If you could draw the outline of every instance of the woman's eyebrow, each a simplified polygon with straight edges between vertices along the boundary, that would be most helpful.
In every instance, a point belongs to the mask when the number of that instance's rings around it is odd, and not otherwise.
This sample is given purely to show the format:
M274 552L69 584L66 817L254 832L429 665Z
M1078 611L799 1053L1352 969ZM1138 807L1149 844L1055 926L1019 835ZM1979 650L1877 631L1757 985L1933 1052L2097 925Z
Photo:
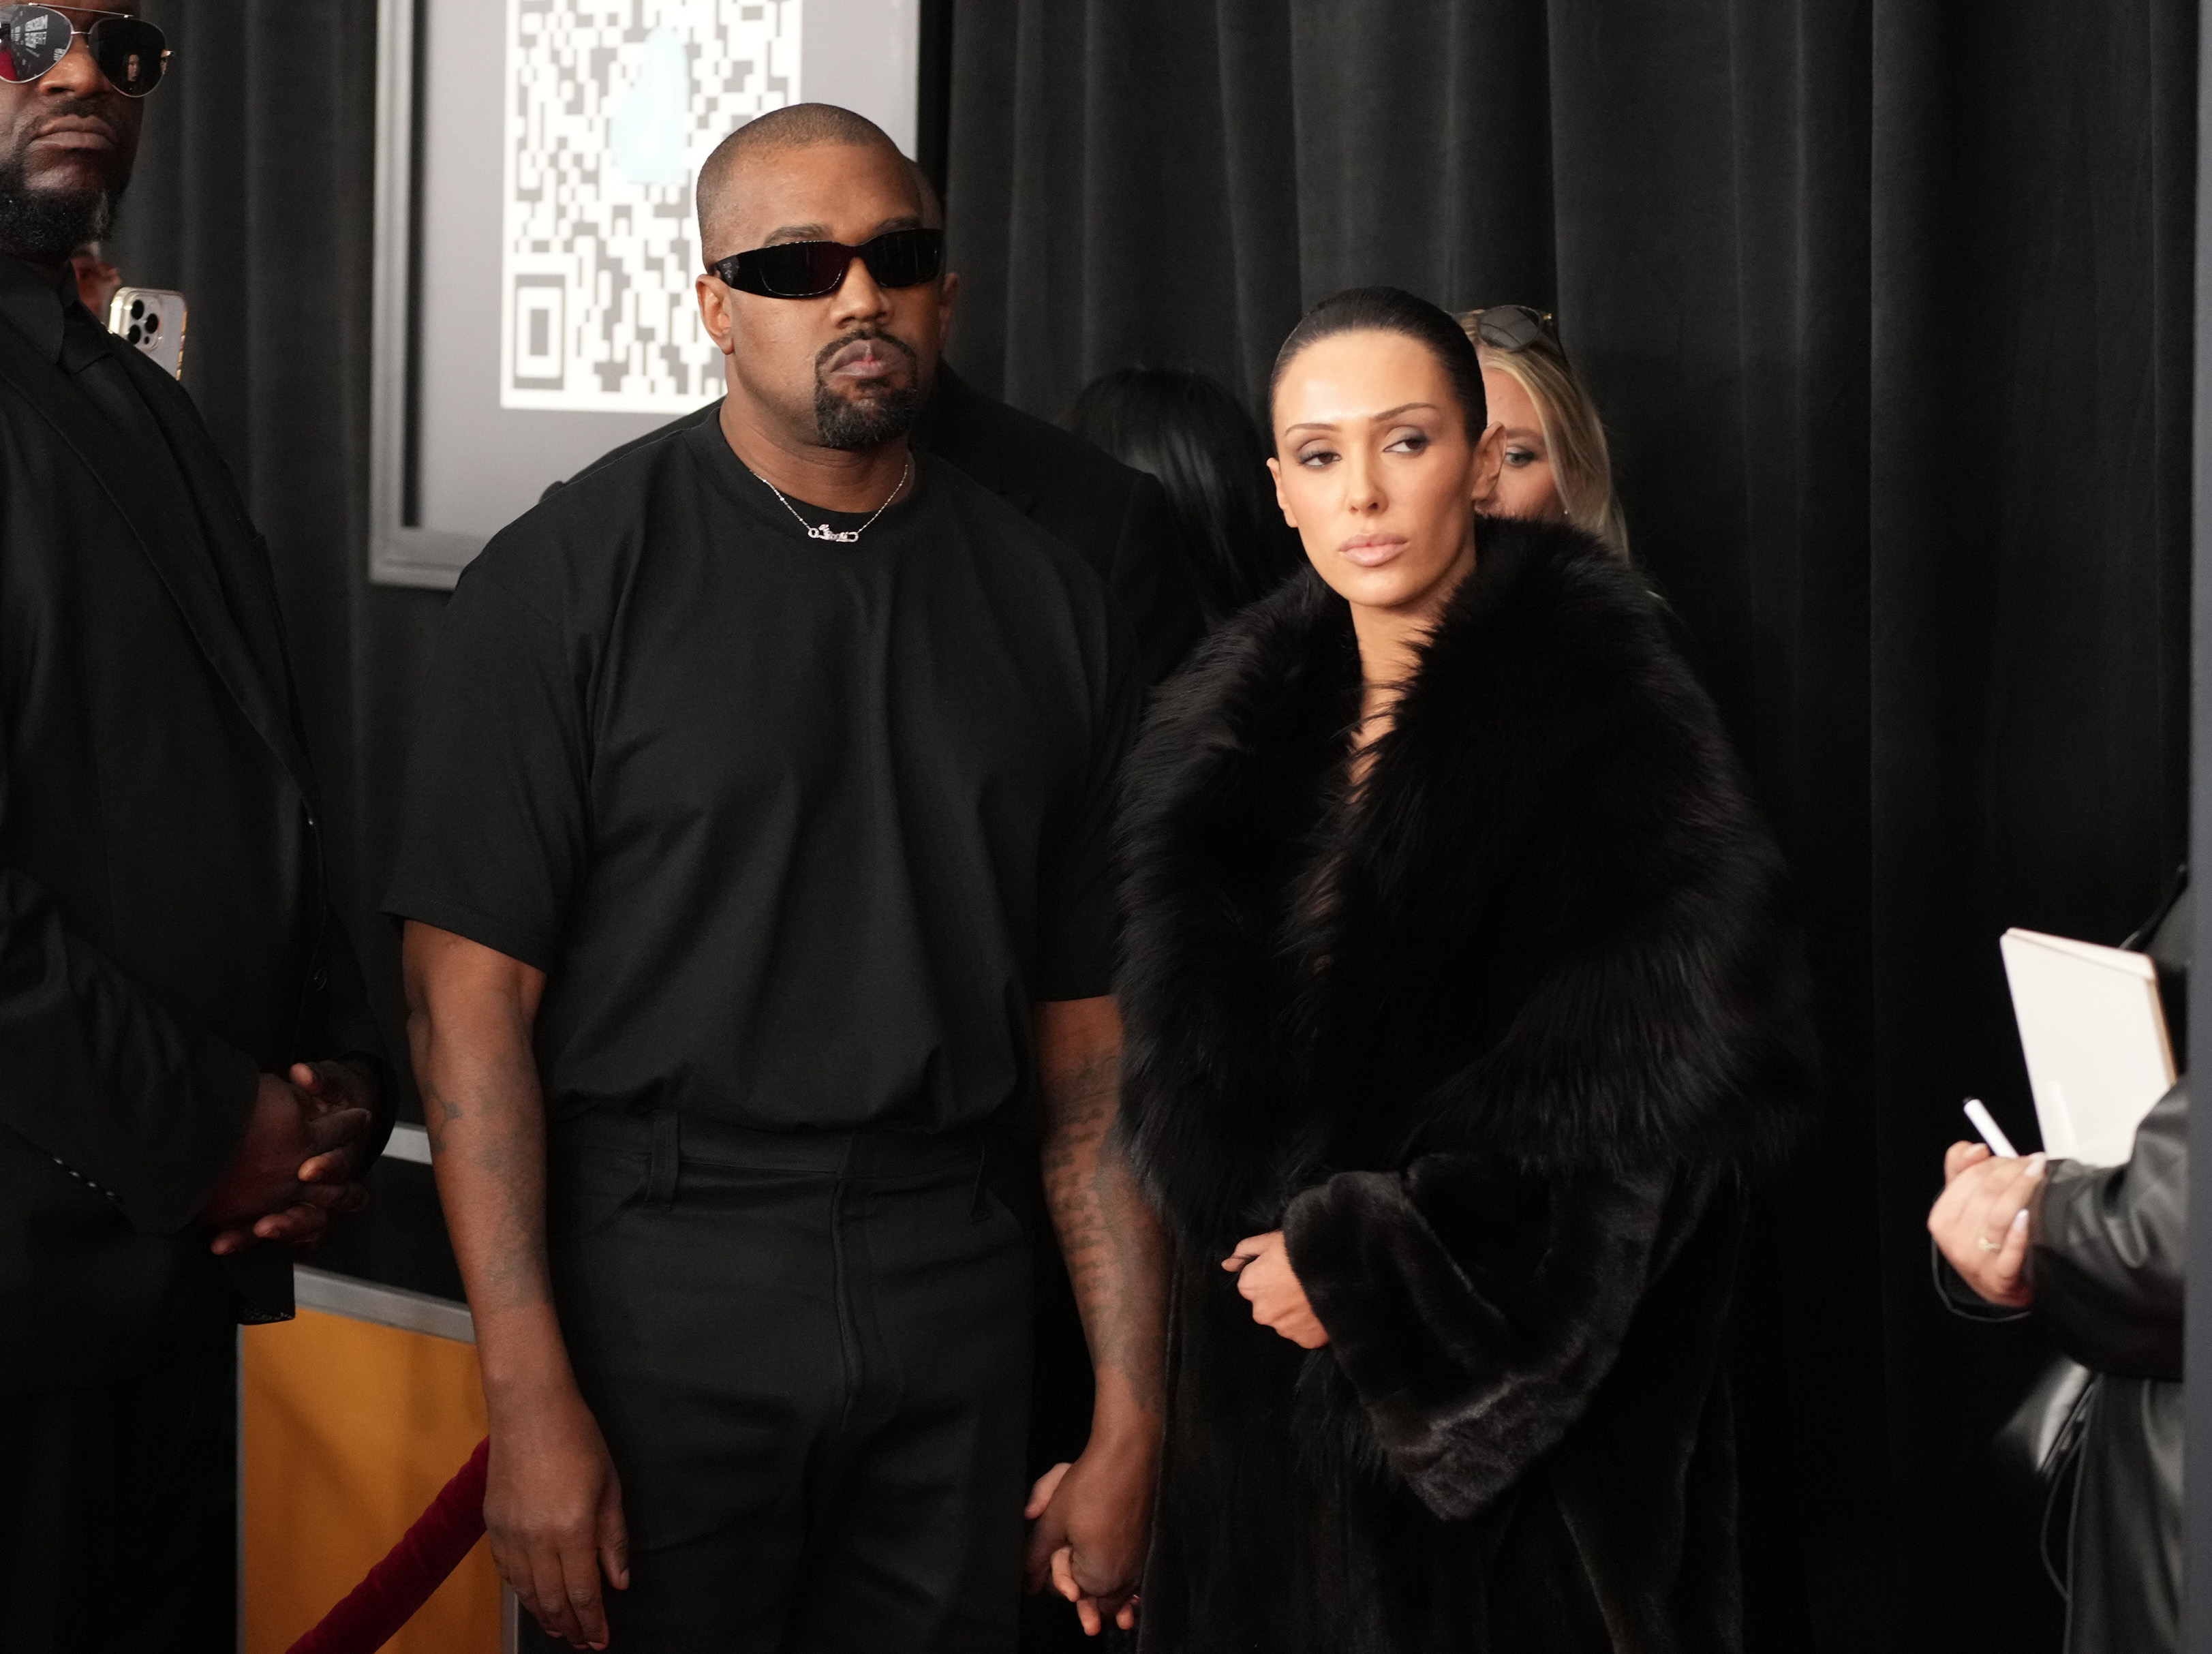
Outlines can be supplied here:
M1434 411L1437 405L1425 402L1413 402L1396 406L1364 417L1370 423L1382 423L1407 412L1424 410ZM1305 430L1334 430L1338 428L1336 421L1297 422L1285 428L1285 432Z

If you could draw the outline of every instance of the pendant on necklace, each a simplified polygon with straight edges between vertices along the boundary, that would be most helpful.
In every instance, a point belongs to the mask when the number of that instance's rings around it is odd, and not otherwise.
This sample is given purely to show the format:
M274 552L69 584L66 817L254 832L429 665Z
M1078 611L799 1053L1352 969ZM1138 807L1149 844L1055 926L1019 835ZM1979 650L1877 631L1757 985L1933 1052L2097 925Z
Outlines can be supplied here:
M809 537L820 540L841 543L851 543L858 541L861 536L859 531L835 531L826 524L806 526Z

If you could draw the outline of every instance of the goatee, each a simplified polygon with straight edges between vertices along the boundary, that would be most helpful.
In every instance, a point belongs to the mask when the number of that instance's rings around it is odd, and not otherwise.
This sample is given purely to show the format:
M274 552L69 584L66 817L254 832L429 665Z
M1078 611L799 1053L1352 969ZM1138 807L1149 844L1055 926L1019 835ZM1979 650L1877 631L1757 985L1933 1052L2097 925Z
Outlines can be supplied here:
M919 416L925 398L917 387L880 389L864 401L842 397L825 386L817 386L815 407L820 441L824 447L842 451L857 451L875 447L908 433Z
M921 386L918 360L911 345L879 328L863 328L828 345L818 354L815 409L819 441L825 447L842 451L859 451L876 447L908 434L918 417L927 398ZM823 368L840 351L861 339L880 342L906 357L915 382L905 387L879 386L865 398L848 397L832 390L822 375Z
M32 190L26 185L24 159L19 155L0 163L0 250L35 264L58 265L87 243L104 239L112 225L123 186L92 191Z

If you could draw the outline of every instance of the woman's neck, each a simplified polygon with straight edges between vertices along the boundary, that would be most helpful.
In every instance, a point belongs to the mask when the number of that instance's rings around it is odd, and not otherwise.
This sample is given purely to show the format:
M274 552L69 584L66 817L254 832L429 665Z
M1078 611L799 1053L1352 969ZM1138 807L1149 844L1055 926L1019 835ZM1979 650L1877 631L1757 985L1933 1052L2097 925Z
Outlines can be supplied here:
M1471 534L1466 550L1449 572L1413 603L1394 608L1353 605L1352 616L1364 680L1361 728L1356 745L1362 750L1388 731L1399 698L1418 667L1421 650L1454 595L1474 566L1474 548ZM1364 773L1364 756L1355 767Z

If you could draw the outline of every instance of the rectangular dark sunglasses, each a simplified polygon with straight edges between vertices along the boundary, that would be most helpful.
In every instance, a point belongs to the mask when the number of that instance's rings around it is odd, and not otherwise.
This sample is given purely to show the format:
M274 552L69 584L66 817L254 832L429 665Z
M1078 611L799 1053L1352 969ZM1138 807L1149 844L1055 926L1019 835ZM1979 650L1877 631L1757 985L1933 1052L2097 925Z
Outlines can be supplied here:
M104 11L82 32L96 65L115 89L128 96L143 97L161 82L170 55L161 29L138 17ZM0 80L18 85L35 81L53 68L69 52L77 28L62 10L45 5L0 4Z
M854 258L863 259L874 282L882 288L905 288L930 281L939 276L943 265L944 232L934 228L910 228L885 232L857 246L828 240L775 244L744 252L708 265L708 271L733 289L765 296L800 299L824 296L839 289Z

